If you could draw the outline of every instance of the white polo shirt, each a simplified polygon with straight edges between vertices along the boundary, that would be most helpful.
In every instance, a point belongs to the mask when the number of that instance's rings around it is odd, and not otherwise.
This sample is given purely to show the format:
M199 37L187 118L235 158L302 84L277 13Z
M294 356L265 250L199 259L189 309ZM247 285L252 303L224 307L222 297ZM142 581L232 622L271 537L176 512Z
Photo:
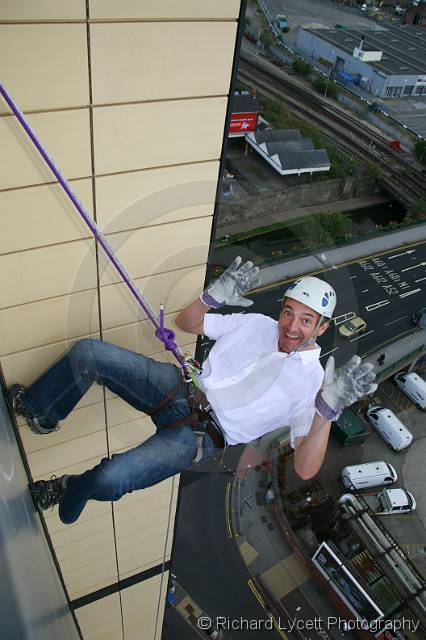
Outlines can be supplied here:
M263 314L207 314L204 319L204 334L216 341L203 365L203 371L200 378L208 399L220 422L225 434L227 444L247 443L269 432L284 426L290 427L292 448L295 446L295 438L309 433L315 411L314 400L323 380L324 372L319 360L320 348L286 354L278 351L278 322Z

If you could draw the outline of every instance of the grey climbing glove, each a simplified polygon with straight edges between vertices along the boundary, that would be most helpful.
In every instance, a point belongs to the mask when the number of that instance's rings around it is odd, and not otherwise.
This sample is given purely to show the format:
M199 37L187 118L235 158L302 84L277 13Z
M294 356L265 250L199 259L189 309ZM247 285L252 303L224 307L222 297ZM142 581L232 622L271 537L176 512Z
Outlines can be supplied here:
M217 308L227 305L240 306L247 307L252 305L253 301L241 296L245 293L261 284L261 279L259 275L259 268L254 266L253 262L248 261L240 266L242 259L239 255L233 261L227 269L222 273L220 277L207 287L207 289L201 294L200 298L205 305L210 307Z
M361 364L361 358L355 354L346 364L336 370L333 356L328 359L325 369L325 373L322 387L316 396L315 405L317 411L321 416L327 420L335 420L344 409L363 397L372 393L377 389L378 385L374 382L376 375L373 370L373 364L369 363Z

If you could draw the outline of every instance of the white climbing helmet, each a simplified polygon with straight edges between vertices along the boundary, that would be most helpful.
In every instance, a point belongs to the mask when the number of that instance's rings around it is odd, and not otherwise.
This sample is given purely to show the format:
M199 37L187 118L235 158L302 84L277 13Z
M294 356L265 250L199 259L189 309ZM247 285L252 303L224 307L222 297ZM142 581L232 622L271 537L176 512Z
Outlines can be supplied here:
M295 300L304 304L324 317L331 319L336 303L336 294L332 286L326 282L316 277L310 276L306 276L298 279L288 287L285 293L285 297Z

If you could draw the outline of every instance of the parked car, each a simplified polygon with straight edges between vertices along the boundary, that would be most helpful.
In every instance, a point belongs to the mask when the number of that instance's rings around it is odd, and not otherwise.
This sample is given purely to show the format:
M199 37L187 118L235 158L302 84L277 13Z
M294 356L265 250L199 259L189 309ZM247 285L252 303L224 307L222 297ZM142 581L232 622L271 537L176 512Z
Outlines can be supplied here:
M368 420L373 427L391 448L396 452L406 449L411 443L413 439L413 435L390 409L379 406L373 406L367 410L366 415Z
M411 321L416 325L418 326L422 319L422 316L425 315L425 318L423 318L423 323L426 319L426 307L423 307L412 313L411 317Z
M392 465L384 461L375 461L362 464L348 466L343 469L340 475L343 486L348 489L353 490L365 489L376 486L393 484L398 478L397 473Z
M394 380L399 389L419 408L426 411L426 383L416 372L412 371L413 372L400 372L394 376Z
M341 325L339 328L339 334L343 337L347 338L351 338L356 336L364 332L367 328L367 324L362 318L358 317L354 317Z
M380 515L396 515L406 513L410 513L416 510L416 501L414 497L410 492L403 488L394 488L390 489L385 489L375 496L373 495L363 496L366 501L374 512Z

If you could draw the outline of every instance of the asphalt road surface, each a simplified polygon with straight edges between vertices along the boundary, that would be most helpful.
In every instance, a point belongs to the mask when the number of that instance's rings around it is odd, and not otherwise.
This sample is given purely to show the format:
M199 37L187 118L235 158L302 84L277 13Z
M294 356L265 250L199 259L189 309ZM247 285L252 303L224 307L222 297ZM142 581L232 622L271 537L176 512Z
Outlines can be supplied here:
M230 474L216 473L205 475L185 472L181 481L181 497L175 531L172 570L177 580L198 604L213 620L217 617L225 617L238 622L240 618L253 621L268 620L267 614L257 601L247 585L250 576L242 560L234 539L229 538L225 517L225 505L226 485L231 479ZM252 640L282 640L276 630L253 629L225 630L224 637L228 640L248 638ZM195 481L185 486L185 480L192 477ZM171 617L168 625L174 625Z
M321 358L327 358L331 353L335 357L338 367L356 353L362 357L380 350L387 344L412 332L415 328L411 320L411 313L426 305L426 242L411 248L402 247L384 255L371 256L355 261L351 264L326 271L321 275L336 289L337 303L334 320L331 327L318 341L322 349ZM286 285L282 284L264 290L251 297L255 301L248 313L262 313L277 319L281 302ZM354 316L361 316L367 323L367 330L358 337L347 339L340 336L338 332L339 325ZM206 337L201 340L203 354L207 354L210 344ZM238 307L226 307L223 312L246 313Z

